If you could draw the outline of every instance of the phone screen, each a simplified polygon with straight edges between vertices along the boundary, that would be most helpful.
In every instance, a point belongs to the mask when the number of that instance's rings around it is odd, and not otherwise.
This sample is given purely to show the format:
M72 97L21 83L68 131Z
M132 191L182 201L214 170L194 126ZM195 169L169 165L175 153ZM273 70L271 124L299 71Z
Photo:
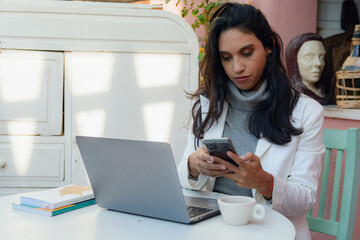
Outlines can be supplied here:
M206 147L207 150L209 154L220 158L225 160L235 165L235 167L239 165L229 157L227 156L226 152L229 151L233 152L233 153L237 154L235 149L230 138L215 138L213 139L203 139L203 143Z

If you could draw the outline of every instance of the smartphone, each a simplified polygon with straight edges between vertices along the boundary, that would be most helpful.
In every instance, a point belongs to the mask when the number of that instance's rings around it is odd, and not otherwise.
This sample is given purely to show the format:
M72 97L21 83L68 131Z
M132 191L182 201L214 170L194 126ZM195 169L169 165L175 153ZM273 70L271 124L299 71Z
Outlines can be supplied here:
M210 155L218 157L227 161L231 163L236 166L238 166L238 164L229 157L227 156L226 152L229 151L233 152L233 153L237 154L237 153L230 138L204 138L202 142L206 149Z

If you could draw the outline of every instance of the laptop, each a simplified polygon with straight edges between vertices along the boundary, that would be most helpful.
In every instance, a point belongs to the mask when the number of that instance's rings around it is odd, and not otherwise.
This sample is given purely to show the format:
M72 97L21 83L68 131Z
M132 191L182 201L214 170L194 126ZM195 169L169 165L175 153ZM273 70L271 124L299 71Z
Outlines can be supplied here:
M76 136L76 140L98 205L106 209L183 223L191 224L219 214L219 210L216 199L184 196L181 186L172 152L169 143L94 137L82 136Z

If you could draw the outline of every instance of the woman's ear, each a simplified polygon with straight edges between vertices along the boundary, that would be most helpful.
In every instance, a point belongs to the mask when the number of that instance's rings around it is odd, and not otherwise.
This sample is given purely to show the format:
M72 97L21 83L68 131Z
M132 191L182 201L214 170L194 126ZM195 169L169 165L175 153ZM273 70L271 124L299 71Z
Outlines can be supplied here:
M273 62L272 49L268 48L265 48L266 54L266 60L267 64L269 64Z
M272 48L274 48L275 44L275 39L272 35L271 37L273 44L271 48L267 47L266 46L265 50L267 54L268 55L272 53Z

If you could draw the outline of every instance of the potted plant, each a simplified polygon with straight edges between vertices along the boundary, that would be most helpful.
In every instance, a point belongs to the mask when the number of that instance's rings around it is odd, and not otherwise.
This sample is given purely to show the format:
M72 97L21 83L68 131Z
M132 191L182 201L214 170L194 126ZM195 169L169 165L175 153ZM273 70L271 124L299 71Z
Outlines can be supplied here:
M225 1L217 0L219 1L201 0L194 0L186 1L188 0L183 0L183 7L181 11L181 15L184 19L190 13L195 17L194 22L190 23L192 28L196 33L196 30L203 26L205 31L203 36L198 37L200 49L198 58L200 62L203 58L204 54L204 49L205 43L207 39L207 34L209 30L209 22L210 12L215 8ZM177 0L176 5L177 6L180 4L181 0ZM176 0L166 0L166 3L168 3Z

